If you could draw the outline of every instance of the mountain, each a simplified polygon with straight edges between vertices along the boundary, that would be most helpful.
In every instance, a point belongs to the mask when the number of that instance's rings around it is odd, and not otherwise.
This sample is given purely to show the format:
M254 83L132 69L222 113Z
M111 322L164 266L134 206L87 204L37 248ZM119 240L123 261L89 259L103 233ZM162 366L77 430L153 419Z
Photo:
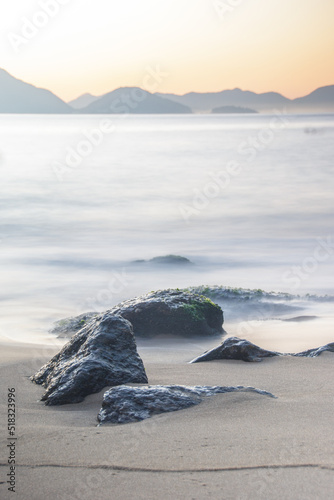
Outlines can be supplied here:
M302 108L310 112L319 112L319 110L326 112L334 112L334 85L327 86L321 87L312 92L306 96L292 100L292 108L298 109Z
M81 109L88 106L89 105L100 98L99 96L94 96L90 93L86 93L69 102L68 101L68 105L75 109Z
M182 95L167 93L157 93L153 94L137 87L126 87L117 89L99 97L88 93L84 94L68 103L66 103L48 90L39 88L15 78L6 71L0 68L0 113L28 113L59 114L80 113L95 114L99 113L108 114L124 113L135 114L169 114L200 113L237 112L234 108L248 108L257 112L271 113L277 110L284 110L290 113L334 113L334 85L325 86L317 89L306 96L291 100L276 92L268 92L259 94L249 91L244 91L238 88L219 92L205 93L192 92Z
M0 113L53 113L57 114L66 113L71 113L72 109L63 101L48 90L38 88L34 86L17 79L10 75L7 71L0 69Z
M192 113L192 110L187 106L148 92L136 87L123 87L115 90L104 95L84 108L77 112L91 114L91 113L114 114L124 113L137 114L168 114L173 113L177 114L184 113Z
M290 100L275 92L270 92L262 94L258 94L248 91L244 91L240 89L234 89L232 90L225 90L220 92L208 93L199 93L193 92L180 96L173 94L156 94L162 97L167 98L188 106L195 112L211 112L211 110L218 107L227 106L248 107L259 111L263 111L277 107L286 106L290 101Z
M188 106L195 112L205 113L210 112L215 108L226 106L247 107L255 110L259 112L265 112L269 113L276 109L286 109L287 112L301 113L312 112L334 112L334 85L330 86L322 87L318 89L306 96L292 100L287 98L276 92L268 92L259 94L249 91L244 91L240 89L226 90L220 92L206 93L199 93L193 92L182 95L157 93L156 95L173 100L178 103Z
M213 114L253 114L258 112L250 108L246 108L234 106L221 106L223 107L214 108L212 111Z

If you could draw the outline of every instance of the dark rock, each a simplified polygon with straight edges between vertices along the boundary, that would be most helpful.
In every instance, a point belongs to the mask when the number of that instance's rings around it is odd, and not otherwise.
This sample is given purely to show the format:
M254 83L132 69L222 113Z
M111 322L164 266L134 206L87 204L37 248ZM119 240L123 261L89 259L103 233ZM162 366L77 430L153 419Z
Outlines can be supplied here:
M221 359L240 360L248 362L260 361L265 357L271 357L279 355L277 352L265 350L246 340L243 340L236 337L229 337L221 345L209 351L207 351L200 356L191 361L190 363L195 363L203 361L208 361Z
M98 392L107 386L114 386L126 383L147 383L147 378L142 361L137 352L132 326L127 320L107 312L95 318L72 338L59 353L55 356L30 379L37 384L41 384L47 389L41 400L50 405L59 405L69 403L77 403L83 401L86 395Z
M300 353L283 353L265 350L246 340L235 337L231 337L226 339L221 345L209 351L204 352L202 355L192 360L190 363L194 363L215 360L227 359L228 360L241 360L247 362L258 362L267 357L282 356L307 357L316 357L327 351L330 352L334 352L334 342L321 347L304 351Z
M293 356L300 357L317 357L323 353L326 352L334 352L334 342L321 347L307 350L296 354L292 354Z
M162 291L152 292L136 298L128 300L110 309L111 314L120 315L132 323L135 336L140 337L154 337L160 335L169 335L185 337L222 335L224 332L222 326L224 320L223 316L223 312L219 306L206 297L187 292L180 290L164 290Z
M221 335L225 333L222 327L224 319L223 312L219 306L206 297L190 292L176 289L153 292L122 302L108 311L112 314L121 316L132 323L135 336L148 338L163 335L187 337ZM72 329L81 324L83 315L74 318L70 318L60 321L62 332L61 336L70 337L73 333ZM97 313L88 313L94 319ZM50 331L54 333L59 330L54 329Z
M175 411L187 408L201 403L205 397L223 393L234 392L253 392L271 397L275 397L273 394L256 388L239 386L235 387L207 386L196 386L192 387L175 385L163 386L158 385L156 386L149 386L137 387L123 386L114 388L107 391L104 395L102 407L98 415L98 421L101 423L109 423L120 424L140 421L149 418L153 415L165 412Z
M188 265L193 263L188 259L184 257L176 255L167 255L165 256L159 256L152 258L149 262L157 264L163 264L182 265Z
M138 259L134 261L133 260L133 264L152 264L173 265L193 265L193 263L188 259L184 257L177 255L168 255L164 256L158 256L151 259L147 261L142 259Z
M88 323L100 314L95 312L88 312L75 317L71 317L60 320L54 323L54 325L49 331L49 333L56 335L60 338L70 337L77 332L83 328Z

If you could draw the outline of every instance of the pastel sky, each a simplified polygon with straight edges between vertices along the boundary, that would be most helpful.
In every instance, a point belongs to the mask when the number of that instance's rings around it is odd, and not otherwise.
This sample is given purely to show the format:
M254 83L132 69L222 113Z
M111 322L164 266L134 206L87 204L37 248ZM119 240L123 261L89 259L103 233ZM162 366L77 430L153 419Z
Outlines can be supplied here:
M0 0L0 26L1 30L0 65L14 76L37 86L47 88L67 101L87 92L100 95L121 86L145 86L149 72L158 67L165 74L156 82L155 91L182 94L191 91L206 92L238 87L256 92L277 91L291 98L302 96L321 86L334 84L334 0L16 0L11 2Z

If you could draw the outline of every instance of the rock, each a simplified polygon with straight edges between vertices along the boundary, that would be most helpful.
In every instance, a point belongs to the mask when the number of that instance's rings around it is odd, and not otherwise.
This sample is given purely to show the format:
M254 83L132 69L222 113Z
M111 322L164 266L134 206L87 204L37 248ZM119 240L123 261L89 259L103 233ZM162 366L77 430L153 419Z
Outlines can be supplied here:
M271 357L281 355L277 352L265 350L246 340L243 340L236 337L229 337L221 345L209 351L207 351L200 356L192 360L190 363L223 359L236 360L240 360L248 362L260 361L266 357Z
M159 256L152 258L149 262L156 264L163 264L182 265L188 265L193 263L188 259L184 257L176 255L168 255L166 256Z
M159 385L155 386L145 386L139 387L123 386L110 389L104 395L102 407L98 415L98 420L101 424L106 423L120 424L141 421L159 413L175 411L187 408L201 403L205 397L228 392L253 392L271 397L275 397L273 394L256 388L239 386L235 387L207 386L196 386L192 387L186 386L172 385L164 386Z
M222 335L224 332L222 325L224 320L223 316L223 312L219 306L206 297L198 295L180 290L165 290L161 291L153 292L147 294L121 303L109 310L113 314L120 315L132 323L134 331L135 337L154 337L160 335L169 335L185 337Z
M304 351L299 353L283 353L265 350L246 340L235 337L231 337L226 339L221 345L209 351L204 352L202 355L189 362L194 363L215 360L227 359L230 360L240 360L248 362L257 362L262 361L262 359L266 357L283 356L306 357L316 357L327 351L330 352L334 352L334 342L321 347Z
M46 405L59 405L69 403L77 403L83 401L85 396L98 392L107 386L114 386L126 383L147 383L147 378L142 361L138 354L131 324L126 320L109 312L98 316L77 333L62 349L59 353L55 356L34 375L31 380L46 387L46 391L42 398Z
M149 338L161 335L188 337L221 335L225 333L222 326L224 321L223 312L220 307L205 296L182 290L168 290L152 292L142 296L122 302L109 310L110 314L121 316L132 323L135 336ZM82 320L83 315L63 320L57 323L62 323L62 336L71 337L73 330ZM88 313L94 319L97 313ZM55 327L51 332L56 332Z
M317 357L323 353L326 352L334 352L334 342L321 347L307 350L296 354L292 354L293 356L300 357Z
M89 322L100 313L88 312L75 317L71 317L60 320L54 323L54 325L49 331L49 333L56 335L60 338L70 337L74 334L80 330Z
M143 263L152 264L173 265L193 265L193 263L188 259L184 257L177 255L168 255L164 256L158 256L151 259L147 261L142 259L138 259L134 261L133 260L133 264L145 264Z

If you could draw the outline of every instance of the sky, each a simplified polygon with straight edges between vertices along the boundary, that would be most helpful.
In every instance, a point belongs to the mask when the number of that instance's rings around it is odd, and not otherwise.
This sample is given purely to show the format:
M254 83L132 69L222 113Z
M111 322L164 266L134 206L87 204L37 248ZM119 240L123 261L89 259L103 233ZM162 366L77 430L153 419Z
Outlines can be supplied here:
M66 101L73 99L86 92L99 96L121 86L138 86L150 91L183 94L191 91L211 92L234 88L257 92L276 91L290 98L303 96L321 86L334 84L334 0L16 0L12 2L0 0L0 66L17 78L40 87L47 88Z

